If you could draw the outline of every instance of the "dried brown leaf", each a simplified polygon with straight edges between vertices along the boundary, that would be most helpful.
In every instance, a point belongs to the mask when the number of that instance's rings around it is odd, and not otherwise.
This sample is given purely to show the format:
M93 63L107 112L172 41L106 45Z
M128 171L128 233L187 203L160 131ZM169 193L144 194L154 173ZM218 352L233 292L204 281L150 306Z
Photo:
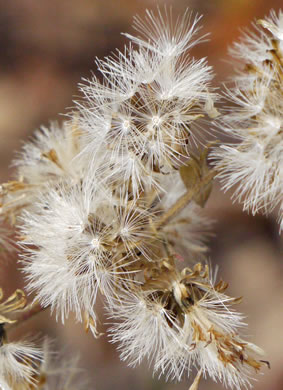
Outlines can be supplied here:
M209 173L210 169L207 163L207 156L211 145L209 145L197 155L191 153L191 157L188 163L180 168L180 175L184 184L188 190L198 186L201 179ZM204 207L211 193L213 185L212 179L208 184L199 189L193 199L199 206Z

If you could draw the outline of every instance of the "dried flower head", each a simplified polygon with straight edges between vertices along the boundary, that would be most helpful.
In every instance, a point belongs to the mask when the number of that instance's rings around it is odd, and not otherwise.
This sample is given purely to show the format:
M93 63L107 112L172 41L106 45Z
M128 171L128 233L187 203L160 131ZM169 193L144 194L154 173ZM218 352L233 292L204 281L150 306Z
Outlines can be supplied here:
M28 390L32 389L36 382L37 371L43 356L42 350L31 343L27 341L23 341L19 342L13 342L5 343L0 346L0 385L3 390L13 390L15 389Z
M116 323L110 330L113 342L119 342L118 348L121 352L121 358L130 362L134 366L146 358L153 366L154 370L166 374L167 378L180 380L184 373L190 374L192 368L196 367L201 370L204 376L209 375L214 381L218 380L226 386L239 389L243 386L248 386L254 373L258 372L265 363L260 360L263 352L253 344L245 341L238 335L238 330L244 325L243 316L230 307L240 300L224 294L227 284L221 281L216 284L209 271L209 267L196 264L193 269L188 268L178 271L172 258L168 258L148 269L144 275L145 280L143 284L128 294L112 308L111 317L115 319Z
M16 322L15 314L24 310L26 306L26 297L23 291L18 289L6 299L4 300L3 290L0 287L0 387L4 390L10 390L18 388L22 390L29 390L35 382L35 375L42 359L42 349L35 346L33 342L29 341L12 342L8 342L5 326Z
M27 289L36 291L38 300L45 306L51 306L63 320L71 310L75 312L79 321L83 320L82 312L87 312L95 319L93 308L98 290L110 301L115 294L118 287L133 279L130 275L138 271L134 264L141 258L149 259L150 252L147 248L147 242L152 242L150 227L152 214L143 207L130 200L126 202L124 198L114 198L98 186L92 190L88 183L72 187L66 184L43 195L31 213L26 211L23 215L22 242L26 250L23 260L24 268L28 281Z
M8 216L10 220L14 225L16 216L24 209L30 209L32 205L39 193L47 189L65 179L75 184L80 180L86 167L82 160L74 162L74 159L80 150L80 134L75 124L71 125L64 123L61 128L56 122L52 122L50 128L42 127L36 132L32 141L24 145L22 150L12 164L16 167L16 175L15 180L2 184L0 188L0 212L7 220Z
M88 154L92 169L100 180L109 183L117 183L124 187L126 182L129 189L136 198L139 193L153 187L160 188L160 177L177 170L190 155L189 145L199 139L201 118L211 114L208 102L213 105L214 94L210 90L209 83L212 78L212 70L204 59L198 60L188 56L188 51L201 39L195 39L199 17L192 21L192 15L187 11L174 25L171 11L165 8L164 16L159 9L156 15L148 10L146 23L136 18L134 24L134 28L144 32L144 37L136 37L126 34L133 44L126 48L124 52L118 52L105 59L97 61L98 67L103 76L103 84L95 77L85 85L80 85L85 99L77 104L80 115L78 122L87 146L81 155Z
M247 32L240 43L236 43L231 51L234 56L246 62L246 67L240 70L235 82L235 88L227 92L227 98L238 106L230 108L223 120L223 129L238 139L239 143L220 147L214 154L218 161L217 165L224 189L237 185L233 197L243 203L245 210L249 210L254 214L261 210L268 214L276 207L281 205L282 211L283 163L283 55L283 15L280 10L277 16L273 11L268 19L258 21L258 25L265 29L257 27L254 33Z

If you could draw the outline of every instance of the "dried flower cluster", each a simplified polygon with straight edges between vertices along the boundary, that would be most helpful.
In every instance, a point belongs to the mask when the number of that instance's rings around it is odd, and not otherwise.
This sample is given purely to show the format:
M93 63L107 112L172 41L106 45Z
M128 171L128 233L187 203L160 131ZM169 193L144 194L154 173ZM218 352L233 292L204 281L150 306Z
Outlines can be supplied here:
M26 296L22 290L17 290L4 301L3 290L0 288L0 386L1 390L72 390L85 389L85 383L80 377L77 381L79 372L76 366L78 358L66 359L52 356L51 347L50 342L46 339L42 342L40 346L33 340L9 341L8 338L6 326L17 322L16 313L23 313L28 309Z
M79 86L83 96L68 120L61 127L56 123L37 132L32 142L26 144L15 162L16 178L0 188L1 220L17 226L21 253L20 260L26 279L26 290L35 294L35 302L27 306L24 294L19 290L0 305L0 316L2 333L0 351L0 387L4 389L67 390L81 388L82 382L70 384L76 372L71 363L53 372L48 341L39 349L26 342L8 343L6 328L15 321L5 318L8 312L26 311L38 302L44 308L49 307L63 323L71 311L86 328L98 337L96 301L99 294L103 298L109 318L112 322L109 332L112 342L117 343L122 358L134 366L146 359L155 371L177 381L197 367L199 373L194 383L198 383L201 374L235 389L249 386L252 378L267 362L262 360L263 352L255 345L242 339L239 333L244 324L242 315L232 308L241 300L226 295L227 283L218 280L205 259L207 233L212 223L200 213L210 195L216 171L207 164L207 155L211 146L204 135L204 127L211 127L219 113L213 106L218 97L210 85L213 75L205 59L197 60L191 54L192 48L204 38L197 35L199 18L194 19L188 11L174 23L171 10L165 8L163 12L147 12L145 21L137 17L133 22L138 36L126 35L132 43L123 51L96 62L103 81L95 77ZM268 52L268 62L259 52L260 42L254 37L247 38L249 45L254 47L256 65L239 78L239 83L247 88L244 92L240 87L231 95L245 106L229 116L231 123L240 123L242 119L249 121L247 137L244 129L233 131L243 137L243 144L238 147L227 146L215 153L221 157L222 177L228 177L228 188L232 182L225 170L234 166L233 153L243 155L243 166L257 147L262 146L266 174L256 177L246 173L250 184L242 184L250 196L246 204L256 211L264 200L264 207L280 199L279 187L282 180L282 156L280 152L280 122L278 127L280 108L280 43L264 34L260 37L275 48ZM274 25L269 21L261 24L272 30ZM242 174L235 170L234 176L238 178ZM258 113L251 103L257 102Z
M245 210L249 210L254 214L261 210L269 214L275 207L279 209L279 221L283 229L283 197L282 193L283 183L283 14L280 10L277 16L273 11L268 19L258 21L255 32L248 31L239 43L234 44L231 54L245 63L245 68L239 69L234 88L227 90L227 99L238 106L229 109L223 119L223 129L229 134L238 139L238 144L222 146L215 153L218 160L219 177L223 180L224 190L237 184L233 197L243 203Z

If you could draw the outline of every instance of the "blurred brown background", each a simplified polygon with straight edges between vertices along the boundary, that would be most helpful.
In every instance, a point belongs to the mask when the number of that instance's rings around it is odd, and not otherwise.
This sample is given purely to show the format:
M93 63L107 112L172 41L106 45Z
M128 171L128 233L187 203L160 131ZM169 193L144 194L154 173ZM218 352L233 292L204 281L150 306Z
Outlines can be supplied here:
M15 151L19 149L23 140L27 140L34 130L42 124L48 125L50 119L63 120L59 113L67 113L66 107L71 107L73 97L78 94L77 85L81 78L90 76L90 69L95 70L94 58L106 56L117 47L121 49L126 42L120 31L131 31L132 16L138 13L143 16L145 8L151 8L159 4L172 4L176 13L182 13L187 6L203 15L204 32L210 32L210 42L202 44L196 51L196 56L207 56L210 64L214 65L216 74L215 85L224 81L231 72L230 64L222 60L227 59L227 46L240 36L239 29L249 25L254 18L262 18L272 7L276 10L283 5L282 0L177 0L173 1L133 0L0 0L0 181L7 180L12 171L8 167ZM262 216L252 217L243 213L238 205L233 205L228 194L223 194L216 185L207 207L207 213L218 221L215 225L215 236L211 241L210 257L213 264L219 264L221 276L230 283L229 293L236 296L244 295L244 300L239 309L247 314L249 324L248 337L266 350L266 357L271 363L271 370L265 369L265 376L258 376L259 381L255 385L255 390L283 390L283 261L282 257L283 239L278 234L275 214L268 219ZM151 372L145 365L133 370L120 361L115 347L108 343L106 335L95 341L91 335L85 335L81 326L76 325L71 318L64 327L45 313L26 325L24 331L47 333L53 337L58 337L58 348L68 344L72 353L78 352L82 355L81 366L85 368L93 388L97 390L120 389L151 390L177 390L188 389L189 381L174 384L151 378ZM15 272L15 264L2 266L0 281L9 291L22 282L20 274ZM220 384L202 381L199 390L214 390L223 388ZM7 271L10 276L7 284ZM15 337L21 333L17 330Z

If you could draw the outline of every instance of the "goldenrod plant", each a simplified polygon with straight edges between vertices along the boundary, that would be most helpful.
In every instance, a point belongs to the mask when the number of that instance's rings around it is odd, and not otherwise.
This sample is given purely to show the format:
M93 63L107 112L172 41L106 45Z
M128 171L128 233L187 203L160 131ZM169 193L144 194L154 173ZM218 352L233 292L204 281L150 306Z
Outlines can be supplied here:
M214 72L205 58L195 59L190 51L207 37L200 35L200 16L194 16L189 10L176 19L170 8L146 12L145 18L134 18L135 36L126 34L131 43L124 49L96 63L101 76L84 81L79 86L81 97L62 125L54 122L36 132L32 141L26 143L14 162L15 172L14 179L1 185L1 232L0 244L5 253L12 248L8 225L18 233L19 265L25 277L25 293L19 289L7 299L1 291L0 316L0 387L4 390L65 390L87 388L87 384L77 381L76 359L56 358L53 363L52 344L47 338L36 345L35 341L10 342L9 330L47 308L63 323L72 311L80 323L96 337L100 336L96 303L98 294L104 299L110 340L117 345L121 359L134 367L146 359L154 372L170 380L181 381L188 377L192 389L196 390L201 377L209 377L226 387L237 390L251 386L258 373L269 364L260 348L242 336L242 329L246 327L243 315L234 309L241 299L232 297L227 292L228 284L220 279L207 258L208 235L213 231L213 223L204 214L216 175L222 180L225 189L238 184L234 197L255 213L262 209L269 214L277 205L282 211L283 151L282 115L283 73L283 14L272 13L268 19L258 21L256 32L246 34L241 42L234 45L232 53L247 63L236 78L235 87L226 91L226 98L234 101L238 106L223 113L219 91L211 87ZM240 142L227 145L212 142L207 135L218 127L237 137ZM33 292L34 300L25 296Z

